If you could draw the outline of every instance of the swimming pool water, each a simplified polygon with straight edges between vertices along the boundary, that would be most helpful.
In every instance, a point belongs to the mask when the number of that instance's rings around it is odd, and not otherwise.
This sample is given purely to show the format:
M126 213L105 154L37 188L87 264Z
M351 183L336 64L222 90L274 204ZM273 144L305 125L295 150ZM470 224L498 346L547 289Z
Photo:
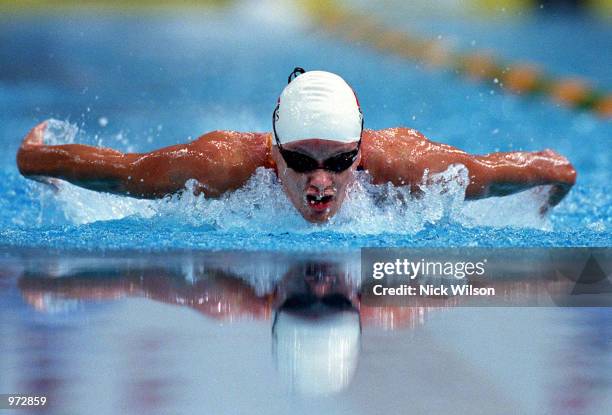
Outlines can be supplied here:
M360 45L343 42L302 22L294 11L241 6L223 10L163 15L133 15L70 13L63 15L5 15L0 22L0 106L0 142L5 150L0 155L0 242L3 246L102 249L170 249L174 248L307 250L352 249L368 246L611 246L612 197L609 191L610 143L612 124L587 113L560 108L542 98L524 98L505 94L500 90L459 79L449 72L425 69L417 63L388 56ZM79 128L75 141L112 147L127 151L144 151L185 141L211 130L270 131L270 113L291 69L295 66L336 71L356 88L365 114L366 129L404 125L418 129L430 138L479 153L496 151L554 149L567 156L578 171L578 183L567 198L546 218L538 218L538 192L476 202L462 203L460 187L442 196L432 188L428 200L401 205L391 202L376 204L374 195L398 189L371 188L366 177L361 178L352 198L333 222L324 226L308 225L292 208L268 172L259 171L247 189L216 201L189 197L150 202L97 194L67 185L56 195L20 177L13 161L21 138L35 124L50 117L61 121L54 137L60 141L68 139L63 129L68 121ZM569 47L557 35L560 24L568 37L611 39L609 26L560 19L538 21L543 41L556 51L555 59L542 57L550 71L566 72L567 68L558 62L589 61L588 77L608 72L612 57L604 52L597 56L583 48ZM520 46L530 42L530 30L514 30L513 42L499 42L505 56L534 59L533 53ZM513 26L503 23L487 26L487 36L497 40ZM474 38L473 25L450 25L454 37Z

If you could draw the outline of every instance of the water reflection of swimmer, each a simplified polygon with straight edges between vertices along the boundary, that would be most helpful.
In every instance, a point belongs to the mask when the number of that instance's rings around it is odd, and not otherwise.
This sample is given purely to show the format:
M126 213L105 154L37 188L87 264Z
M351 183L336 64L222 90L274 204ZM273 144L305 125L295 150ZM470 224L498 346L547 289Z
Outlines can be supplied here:
M123 153L110 149L75 144L59 145L46 145L43 140L47 123L40 123L25 137L17 155L17 165L24 176L48 183L58 183L52 178L59 178L89 189L146 198L156 198L182 190L187 180L194 179L200 184L195 190L212 197L240 188L259 166L275 170L289 199L304 218L312 222L324 222L335 214L345 199L346 189L354 179L354 170L367 170L375 184L390 182L397 186L408 186L413 193L418 194L426 173L442 172L453 164L462 164L469 170L469 179L465 193L466 200L511 194L539 185L552 185L548 200L541 209L542 213L560 202L575 182L576 173L569 161L554 151L497 153L481 156L471 155L450 146L430 141L417 131L406 128L394 128L377 131L363 129L363 118L354 91L337 75L322 71L304 72L297 67L292 74L296 76L282 92L273 116L273 133L244 133L229 131L213 131L190 143L163 148L149 153Z
M351 382L356 372L359 357L362 326L379 326L392 329L423 324L426 315L434 310L458 305L460 298L422 298L413 306L405 306L379 304L375 306L367 305L362 301L362 288L358 283L353 269L345 263L329 261L296 261L267 292L260 293L242 278L227 271L197 263L192 269L199 270L187 280L179 267L131 267L125 270L117 267L106 270L81 268L77 271L70 271L70 266L60 275L55 270L49 279L44 273L23 272L18 285L26 302L41 311L61 309L61 301L108 301L128 297L140 297L191 308L211 317L227 320L250 318L257 319L272 319L273 354L281 380L295 393L310 396L327 396L344 390ZM540 282L500 282L496 288L514 292L514 298L532 294Z
M463 300L459 297L418 297L411 303L398 304L395 299L363 303L362 295L363 290L371 290L370 286L360 286L355 271L342 262L302 261L289 267L273 286L261 292L243 278L227 270L197 264L198 271L187 280L179 268L159 267L133 267L123 271L120 266L106 271L99 268L70 271L61 274L25 271L17 282L25 301L41 312L63 300L104 301L132 297L140 297L192 308L210 317L229 321L239 319L271 319L278 310L295 311L312 306L342 310L357 310L362 326L378 326L387 329L395 329L420 325L428 311L456 306ZM489 281L486 286L495 288L499 296L509 299L514 304L520 304L539 295L548 296L555 292L565 292L568 288L561 285L572 281L547 281L535 278L528 281Z

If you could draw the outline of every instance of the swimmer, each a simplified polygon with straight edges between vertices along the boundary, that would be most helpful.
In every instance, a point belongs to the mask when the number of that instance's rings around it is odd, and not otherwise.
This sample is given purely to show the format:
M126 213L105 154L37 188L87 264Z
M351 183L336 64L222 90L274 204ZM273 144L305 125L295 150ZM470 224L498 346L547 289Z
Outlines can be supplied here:
M184 190L186 181L194 178L198 184L195 191L209 197L217 197L242 187L260 166L274 170L289 200L306 220L315 223L325 222L338 212L358 169L368 171L374 184L391 183L396 186L408 186L416 196L425 174L443 172L452 164L461 164L469 170L469 181L465 194L466 200L513 194L535 186L550 185L550 193L540 212L544 213L563 199L575 182L577 172L566 158L549 149L537 152L512 152L472 155L451 146L431 141L415 130L403 127L375 130L363 129L363 117L356 94L340 76L326 71L306 71L297 67L292 73L273 113L272 133L217 131L206 133L193 142L163 148L147 153L124 153L111 149L76 144L48 145L44 142L46 121L32 129L23 140L17 155L18 169L25 177L47 183L56 183L60 179L88 189L143 198L158 198Z

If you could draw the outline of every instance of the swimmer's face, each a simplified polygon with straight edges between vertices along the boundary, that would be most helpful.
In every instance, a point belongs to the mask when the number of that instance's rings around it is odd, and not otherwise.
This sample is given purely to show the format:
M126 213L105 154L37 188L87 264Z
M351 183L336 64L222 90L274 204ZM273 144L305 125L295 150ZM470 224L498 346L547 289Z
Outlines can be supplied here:
M338 211L345 198L347 189L355 178L355 172L360 160L360 153L350 168L338 173L322 169L317 169L309 172L299 173L288 167L277 147L273 146L272 155L278 169L278 175L284 190L290 200L303 217L310 222L319 223L325 222ZM307 139L284 144L282 148L286 150L298 152L316 159L321 163L328 158L356 149L357 143L344 143L326 140L314 139Z
M276 287L274 295L273 307L277 309L284 305L288 305L287 300L292 300L293 305L306 307L311 302L319 301L333 307L339 307L350 306L357 310L359 309L359 290L354 285L351 277L342 263L330 263L313 261L298 264L290 268Z

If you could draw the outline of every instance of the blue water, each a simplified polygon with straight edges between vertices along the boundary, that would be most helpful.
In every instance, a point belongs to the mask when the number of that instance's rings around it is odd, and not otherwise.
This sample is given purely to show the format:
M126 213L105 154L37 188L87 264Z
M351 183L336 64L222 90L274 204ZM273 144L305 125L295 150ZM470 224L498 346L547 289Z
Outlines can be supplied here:
M425 69L417 63L384 54L358 44L349 44L304 24L293 10L272 12L264 6L162 15L133 15L73 13L52 16L6 15L0 21L0 142L5 150L0 155L0 245L19 247L108 249L152 249L194 248L217 249L340 250L374 246L611 246L612 204L609 183L611 123L587 113L561 108L543 98L523 98L505 94L496 88L461 80L449 72ZM366 129L404 125L418 129L431 138L477 153L552 148L568 157L578 170L578 184L549 217L540 218L537 213L541 196L535 191L509 197L469 203L462 202L460 187L443 196L432 188L424 202L375 204L373 193L402 190L373 188L363 176L350 201L330 224L321 227L308 224L293 210L269 172L259 171L247 189L216 201L185 197L153 202L96 194L66 184L58 195L20 177L13 161L21 138L36 123L51 118L70 123L80 129L73 138L63 130L69 125L60 123L53 140L80 142L139 152L186 141L214 129L269 131L271 112L289 71L296 65L333 71L342 75L357 91L365 113ZM532 45L533 18L526 23L532 30L520 30L516 23L482 24L478 39L499 39L504 57L534 59L541 56L549 72L566 73L568 62L580 62L575 71L607 85L612 56L603 49L600 53L560 38L559 26L567 39L611 39L610 25L570 20L539 20L541 47L556 53L538 55ZM452 35L469 44L479 26L452 24ZM422 32L442 26L437 20L430 26L421 21ZM503 41L511 31L513 42Z

